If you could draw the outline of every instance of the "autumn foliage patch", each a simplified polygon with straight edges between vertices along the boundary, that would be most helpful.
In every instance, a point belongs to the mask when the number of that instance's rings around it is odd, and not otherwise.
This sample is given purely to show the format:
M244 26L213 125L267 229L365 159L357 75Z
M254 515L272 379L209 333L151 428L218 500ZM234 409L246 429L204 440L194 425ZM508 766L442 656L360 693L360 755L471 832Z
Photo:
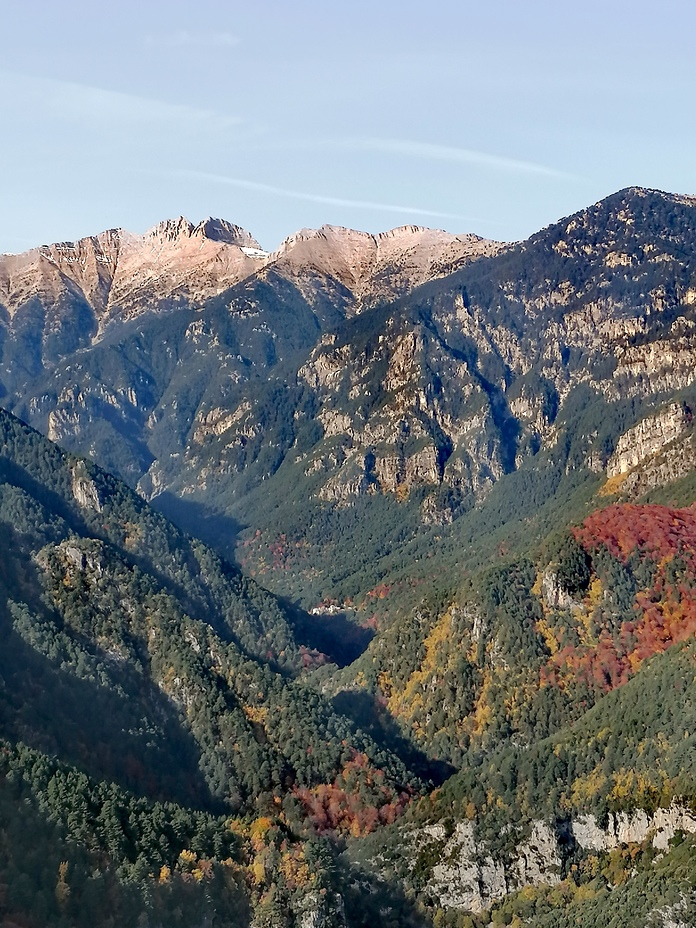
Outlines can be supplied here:
M578 642L571 645L559 639L559 647L542 671L542 683L565 686L573 679L580 679L598 691L607 691L626 682L645 659L696 634L696 507L677 509L655 505L618 504L593 513L572 534L591 557L593 581L586 597L574 606L568 624L575 626Z

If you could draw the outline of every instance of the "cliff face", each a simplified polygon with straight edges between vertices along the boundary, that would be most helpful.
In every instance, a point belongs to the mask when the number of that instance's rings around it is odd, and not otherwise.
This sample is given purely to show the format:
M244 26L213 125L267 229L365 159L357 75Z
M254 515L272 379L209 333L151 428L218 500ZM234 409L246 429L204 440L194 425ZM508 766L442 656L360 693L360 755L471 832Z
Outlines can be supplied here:
M495 255L504 249L504 245L471 234L455 236L441 231L415 226L403 226L377 235L326 225L317 230L302 230L286 239L269 258L277 272L298 284L310 299L314 288L325 286L327 280L335 281L345 289L346 306L349 316L362 311L367 307L403 296L425 282L443 277L478 257Z
M585 388L585 403L608 403L646 409L692 384L696 372L692 318L694 268L684 256L684 244L693 240L695 212L693 202L628 190L490 259L479 261L442 282L425 287L390 311L375 317L373 329L356 323L316 346L298 376L314 391L325 438L341 440L344 458L334 464L318 445L305 463L309 472L328 472L320 496L345 502L359 493L390 492L408 494L414 486L447 484L464 500L478 501L497 480L543 448L554 448L571 395ZM677 403L626 432L615 448L597 433L584 436L586 462L594 469L606 467L609 476L626 471L681 434L688 424L690 412ZM679 213L675 227L662 234L654 218L658 208Z
M503 246L472 236L459 236L410 226L377 236L328 226L316 231L305 230L286 240L274 254L266 253L247 231L226 221L210 218L196 225L181 217L161 222L141 236L117 228L82 240L39 247L20 255L0 255L0 305L2 309L6 344L19 341L22 351L31 347L34 374L102 337L109 323L186 307L200 308L206 301L266 267L273 267L276 276L298 285L311 303L326 297L356 312L380 299L391 299L480 255L496 253Z
M644 418L635 426L620 436L614 452L607 463L607 476L611 477L625 473L659 452L671 442L681 437L691 422L692 416L689 408L674 402L656 414Z
M631 813L610 814L606 827L600 827L594 814L572 819L561 834L543 820L532 821L525 837L514 838L512 826L507 827L512 839L509 851L503 855L495 854L477 837L474 823L466 821L457 822L449 832L442 823L418 827L399 826L398 850L390 855L390 870L399 873L412 875L417 862L429 859L433 861L423 879L423 896L431 906L448 910L478 913L486 911L509 894L527 887L552 886L560 883L569 854L576 848L583 852L601 853L646 842L658 851L664 852L678 833L696 834L696 818L690 809L677 805L648 814L641 810ZM375 857L371 862L377 872L384 868L381 860Z
M542 821L533 822L530 837L517 845L514 854L507 860L495 859L490 852L476 837L474 825L466 821L457 823L449 837L442 823L404 833L404 840L414 858L430 851L437 860L427 881L426 894L436 907L479 913L484 911L507 894L529 885L552 884L559 883L562 864L557 838L551 828Z
M81 301L88 306L102 325L112 317L165 308L168 301L190 300L198 303L251 273L265 262L267 255L246 231L223 220L208 219L195 226L183 217L158 224L143 235L133 234L119 228L77 241L43 246L22 254L0 256L0 299L11 320L26 309L27 302L39 300L50 315L55 304Z

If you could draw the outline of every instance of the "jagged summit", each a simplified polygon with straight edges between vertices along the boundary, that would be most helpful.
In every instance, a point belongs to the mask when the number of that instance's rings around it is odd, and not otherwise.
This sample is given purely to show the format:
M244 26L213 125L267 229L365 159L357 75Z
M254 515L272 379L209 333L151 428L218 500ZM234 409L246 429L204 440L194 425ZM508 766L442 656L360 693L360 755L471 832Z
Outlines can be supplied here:
M39 247L18 255L0 257L0 304L12 318L29 303L37 300L53 315L58 307L79 303L97 318L83 325L94 334L112 319L130 317L144 311L163 310L186 302L196 306L253 273L266 262L266 253L246 230L225 220L210 217L197 224L182 216L162 221L141 235L118 228L72 242L63 242Z
M271 257L278 268L293 277L303 277L310 271L335 279L353 293L363 305L400 296L427 280L440 277L479 257L497 253L504 245L470 235L457 235L440 230L408 225L377 234L326 224L317 229L303 229L285 239Z
M145 233L146 238L175 242L185 239L197 238L240 247L249 247L261 250L259 243L243 228L224 219L209 217L196 224L182 215L174 219L169 219L161 221Z
M192 222L182 215L177 218L164 220L160 222L146 232L146 237L174 241L182 237L190 237L195 227Z
M261 250L259 243L251 234L241 227L223 219L208 217L196 226L193 234L199 234L211 240L237 245L241 247L252 247Z

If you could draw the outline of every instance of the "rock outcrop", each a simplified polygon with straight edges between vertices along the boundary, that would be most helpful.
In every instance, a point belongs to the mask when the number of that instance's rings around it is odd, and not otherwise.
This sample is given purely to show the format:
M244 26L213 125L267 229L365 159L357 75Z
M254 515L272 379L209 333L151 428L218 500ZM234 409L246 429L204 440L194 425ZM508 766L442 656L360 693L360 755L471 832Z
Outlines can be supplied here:
M686 476L696 468L696 436L692 428L682 437L669 443L666 447L643 461L637 466L621 477L617 490L621 497L631 500L636 500L653 489L665 486Z
M275 269L284 276L307 285L314 275L337 281L350 293L348 312L350 316L369 306L405 295L421 284L442 277L478 257L491 256L501 251L505 245L472 235L458 235L416 226L406 226L376 235L324 224L319 230L304 229L287 238L270 257Z
M86 471L83 464L78 463L73 466L72 473L72 489L73 495L76 501L81 507L98 512L102 512L102 504L96 484L90 477Z
M527 836L509 843L512 849L497 856L477 838L474 823L460 820L449 833L442 824L405 828L401 834L402 861L395 864L410 872L425 859L434 860L427 877L427 895L438 907L476 913L483 912L506 895L527 886L556 885L562 878L569 837L582 851L602 853L623 845L640 844L649 839L656 849L665 851L679 832L696 834L696 815L686 807L674 805L667 809L657 809L652 815L640 810L630 813L610 813L606 827L602 828L594 815L580 816L572 821L562 835L547 823L540 820L532 822ZM378 872L381 866L380 859L372 862Z
M691 411L685 404L673 403L656 413L643 419L619 438L614 452L607 463L607 476L611 477L625 473L660 451L667 445L682 435L692 421Z
M696 834L696 814L688 808L678 805L674 805L668 809L658 809L651 815L640 809L632 813L609 813L608 822L605 828L601 828L592 814L578 818L571 825L572 835L579 846L586 850L607 851L619 846L634 843L641 843L650 837L652 846L660 850L666 850L678 832Z

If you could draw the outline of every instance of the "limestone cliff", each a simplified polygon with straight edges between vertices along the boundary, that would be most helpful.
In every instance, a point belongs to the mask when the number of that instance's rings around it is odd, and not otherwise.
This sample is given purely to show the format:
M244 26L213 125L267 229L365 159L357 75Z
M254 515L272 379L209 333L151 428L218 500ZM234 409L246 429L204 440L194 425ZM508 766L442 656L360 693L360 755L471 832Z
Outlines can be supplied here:
M556 885L564 875L565 861L575 845L582 852L598 853L648 841L659 851L666 851L679 832L696 834L696 815L686 807L674 805L649 814L641 810L631 813L610 814L606 827L600 827L594 815L579 816L560 831L543 821L536 820L512 842L510 852L502 856L493 854L477 837L474 823L460 820L448 831L442 823L423 826L400 826L399 858L391 854L390 865L398 872L411 874L420 861L431 860L426 880L425 896L435 907L477 913L485 911L508 894L527 886ZM383 861L377 858L371 862L378 872L385 867Z
M643 419L619 438L614 452L607 463L607 476L612 477L627 472L664 448L668 444L681 436L691 422L692 416L690 409L682 404L673 403L657 413Z

